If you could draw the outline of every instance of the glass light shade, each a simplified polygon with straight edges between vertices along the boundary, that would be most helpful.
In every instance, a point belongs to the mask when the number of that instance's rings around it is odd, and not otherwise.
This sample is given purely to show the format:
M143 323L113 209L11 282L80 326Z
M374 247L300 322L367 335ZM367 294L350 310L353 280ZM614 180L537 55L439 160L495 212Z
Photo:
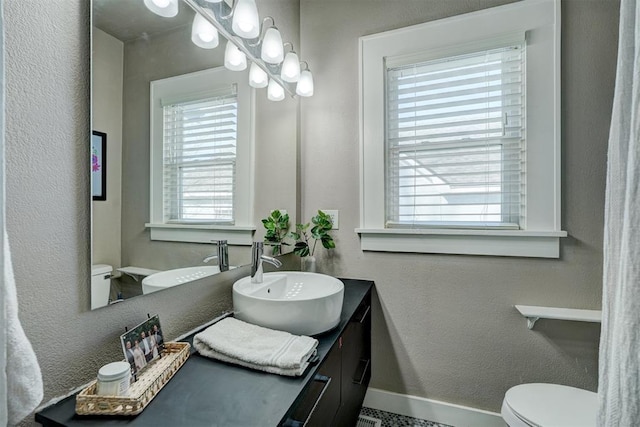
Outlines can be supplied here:
M213 3L219 3L223 0L205 0L206 2Z
M246 55L237 48L231 41L227 41L225 52L224 66L228 69L232 71L241 71L247 68L247 62Z
M201 15L196 12L192 26L191 40L196 46L206 49L212 49L218 46L219 42L219 38L218 33L214 26Z
M282 65L281 72L281 78L285 81L291 83L298 82L300 75L300 64L298 56L295 52L288 52L285 57Z
M285 97L285 93L283 87L279 85L276 81L271 79L268 85L267 98L272 101L282 101Z
M313 77L309 70L305 70L300 73L300 77L297 84L296 88L296 92L299 96L308 97L312 96L314 92L314 88Z
M250 68L249 81L250 86L256 88L262 88L267 87L268 83L268 77L266 72L259 67L256 63L252 63Z
M236 35L248 39L253 39L258 37L260 32L260 24L258 12L255 0L236 0L232 20L232 29Z
M178 15L178 0L144 0L144 3L147 8L154 13L160 16L169 18Z
M270 27L266 32L262 43L261 52L261 59L266 62L272 64L278 64L282 62L284 57L282 37L279 31L274 27Z

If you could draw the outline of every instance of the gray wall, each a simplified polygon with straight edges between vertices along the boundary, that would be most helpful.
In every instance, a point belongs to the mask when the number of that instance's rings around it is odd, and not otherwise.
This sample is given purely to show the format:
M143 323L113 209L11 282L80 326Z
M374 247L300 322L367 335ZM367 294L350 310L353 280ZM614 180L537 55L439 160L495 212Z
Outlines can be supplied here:
M90 270L90 180L87 160L89 156L90 81L89 74L89 2L78 0L43 2L35 0L10 0L4 2L6 45L6 150L7 222L16 274L21 321L38 357L43 374L46 401L66 393L96 377L99 366L122 357L118 338L125 328L143 321L148 313L159 313L167 337L172 338L231 309L231 285L236 279L249 274L248 268L241 268L183 287L168 290L89 312L90 290L89 282Z
M93 253L92 264L106 264L116 268L121 266L121 193L122 171L122 143L123 51L124 47L121 41L98 29L94 29L92 37L92 93L91 97L93 113L91 129L107 133L106 165L107 169L107 195L106 200L92 202L92 242Z
M310 62L316 80L316 96L302 101L301 185L304 218L310 217L317 207L341 209L341 227L336 233L338 248L333 257L322 259L325 271L342 276L376 279L377 293L374 315L374 358L372 386L496 411L507 387L524 381L551 381L595 389L598 326L541 320L532 333L511 306L516 303L591 308L600 307L605 155L614 79L618 1L594 0L563 2L563 177L563 227L571 236L563 240L561 260L552 260L374 253L362 253L353 230L358 226L357 37L501 3L505 1L379 1L369 0L331 1L301 0L301 54ZM142 321L148 313L160 313L167 336L175 336L231 308L230 285L236 277L248 274L244 268L217 276L215 286L200 282L180 290L169 290L95 311L89 311L89 178L87 168L89 129L88 4L82 1L5 0L6 70L7 219L17 277L21 319L39 357L44 375L46 400L59 395L93 378L99 366L118 357L117 338L124 326Z
M506 0L424 0L378 1L367 0L333 1L301 0L302 51L313 67L316 89L314 97L301 101L301 135L302 213L308 218L319 208L340 209L340 229L335 232L337 251L321 260L323 271L342 277L374 278L378 295L373 314L373 368L372 387L495 411L499 411L505 390L521 382L556 382L594 390L597 385L597 360L599 325L544 320L537 323L534 331L529 331L513 304L600 308L601 296L603 212L607 140L614 84L618 17L618 1L572 0L562 2L563 209L562 227L570 236L562 241L560 260L362 252L354 230L359 224L358 126L358 37L510 2Z

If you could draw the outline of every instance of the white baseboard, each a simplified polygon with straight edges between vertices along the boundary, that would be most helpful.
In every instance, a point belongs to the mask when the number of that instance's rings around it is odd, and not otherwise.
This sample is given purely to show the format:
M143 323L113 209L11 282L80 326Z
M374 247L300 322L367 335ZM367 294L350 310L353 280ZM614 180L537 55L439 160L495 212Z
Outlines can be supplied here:
M370 408L449 425L457 427L505 427L506 425L499 413L491 412L449 403L437 401L420 397L395 393L368 387L363 406Z

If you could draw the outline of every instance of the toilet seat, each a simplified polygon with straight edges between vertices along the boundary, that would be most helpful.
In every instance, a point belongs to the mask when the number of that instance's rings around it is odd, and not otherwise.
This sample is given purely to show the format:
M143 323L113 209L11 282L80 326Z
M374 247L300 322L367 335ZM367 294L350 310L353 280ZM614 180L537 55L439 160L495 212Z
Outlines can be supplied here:
M539 427L595 427L597 411L597 393L571 387L553 384L534 383L515 386L508 390L503 401L501 415L510 427L524 426Z

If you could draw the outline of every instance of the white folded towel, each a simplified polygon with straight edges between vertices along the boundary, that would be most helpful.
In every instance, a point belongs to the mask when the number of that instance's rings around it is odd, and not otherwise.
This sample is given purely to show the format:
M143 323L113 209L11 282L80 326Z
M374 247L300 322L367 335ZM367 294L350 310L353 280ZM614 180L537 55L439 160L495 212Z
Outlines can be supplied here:
M274 330L246 323L231 317L227 317L194 336L193 344L196 350L204 356L258 370L281 375L294 376L301 376L309 364L309 360L316 352L318 340L310 337L293 335L287 332Z
M43 398L43 383L40 368L35 354L30 342L26 336L18 318L18 305L15 280L12 265L8 237L5 228L4 233L4 297L7 325L7 337L6 360L8 421L9 425L17 424L34 410Z

